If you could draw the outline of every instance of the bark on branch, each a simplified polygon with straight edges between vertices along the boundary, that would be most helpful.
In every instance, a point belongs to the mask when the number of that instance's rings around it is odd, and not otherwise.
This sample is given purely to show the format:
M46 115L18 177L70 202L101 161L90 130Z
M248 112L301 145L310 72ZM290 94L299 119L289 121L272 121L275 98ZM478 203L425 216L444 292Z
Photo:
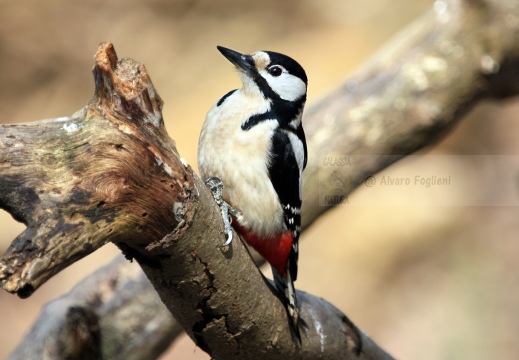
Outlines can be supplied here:
M367 161L353 163L350 169L351 181L345 184L344 195L348 194L368 176L386 167L398 159L429 144L452 127L467 110L485 98L502 98L518 94L517 83L513 79L519 70L519 1L491 0L470 1L452 0L431 11L405 30L385 47L376 57L340 88L309 109L304 119L311 157L305 175L303 221L306 226L331 207L319 206L319 180L331 178L328 169L320 166L324 156L365 154L398 156L373 156ZM97 210L74 211L76 223L85 231L85 221L93 220L86 228L97 226L101 235L97 231L90 237L91 249L76 249L72 246L66 258L83 256L113 233L109 240L127 244L122 245L129 255L135 255L155 285L170 281L172 295L161 289L163 296L191 296L198 312L194 321L191 307L178 310L180 323L193 325L188 333L203 347L214 348L212 341L234 350L250 333L248 328L235 329L240 319L229 319L228 304L220 302L220 293L231 291L238 283L223 283L213 268L222 265L214 259L233 262L245 253L240 244L234 244L232 258L223 260L218 249L183 248L177 236L160 237L172 231L190 230L195 210L197 218L207 216L208 238L211 244L217 244L221 236L217 214L210 209L202 215L196 205L186 210L183 200L195 203L192 192L177 199L167 198L149 212L135 209L128 213L135 228L117 229L120 209L126 209L126 203L114 207L116 198L126 198L126 194L116 194L111 201L99 200ZM24 132L48 134L33 123L20 132L20 127L0 129L0 168L0 181L5 182L9 191L0 190L0 202L17 218L37 229L43 224L43 232L22 234L13 244L24 244L24 239L37 239L36 243L27 240L25 245L13 245L10 253L29 253L54 239L60 224L53 216L54 212L82 206L83 192L77 197L69 192L41 193L42 184L73 184L74 179L49 176L49 170L67 166L53 159L45 166L48 155L41 147L63 149L56 152L66 159L73 159L84 150L64 147L54 136L31 147L26 165L19 156L13 164L4 151L14 154L28 144L23 137ZM31 292L57 269L52 252L44 252L35 256L34 264L23 262L9 253L3 260L4 287L23 296ZM155 174L181 169L173 148L167 150L155 149L161 156L154 162L147 152L149 138L128 132L144 144L136 154L147 156ZM91 103L88 109L54 127L49 126L50 132L74 130L68 136L77 136L75 125L94 132L87 125ZM182 268L169 259L159 262L163 268L157 268L156 260L165 245L188 252L184 254L192 267ZM137 231L151 214L165 216L170 227L151 235L142 228ZM208 196L197 178L190 175L176 189L199 190L201 195ZM152 120L144 125L149 134L161 133L160 117L154 109ZM251 284L261 283L261 276L253 269L232 266L235 274L246 272L253 274ZM74 237L77 233L72 226L61 231L64 237ZM127 137L111 147L105 145L108 154L126 141ZM39 183L37 170L50 179ZM126 115L109 115L123 123ZM140 184L129 178L129 190ZM246 297L251 309L256 306L255 300ZM145 241L160 239L147 248ZM163 275L171 271L173 278L165 279ZM164 144L168 144L167 135L161 134ZM152 102L150 95L147 109L153 109ZM277 302L266 293L266 301ZM369 340L364 339L364 352L368 347ZM131 109L140 106L129 100ZM169 212L163 213L165 204L169 204ZM171 208L177 214L171 222ZM356 341L349 349L359 348ZM99 157L105 158L105 151L100 151ZM21 171L8 172L14 166ZM348 338L355 341L354 331ZM172 180L164 174L165 183ZM125 126L116 125L124 133ZM103 219L111 219L109 227ZM82 243L79 235L74 243Z
M311 205L319 203L319 183L333 178L334 167L321 167L324 156L377 155L355 157L349 170L349 181L345 181L342 195L348 195L367 178L403 157L431 144L454 127L467 111L484 99L501 99L517 95L519 84L516 80L519 74L519 0L446 0L410 25L388 42L378 54L339 88L310 108L304 119L305 130L309 135L308 146L311 151L304 179L303 224L308 225L331 207Z
M314 359L323 356L330 358L389 358L332 305L322 299L300 292L301 315L308 327L303 336L303 347L293 340L284 307L251 259L245 246L239 240L223 250L220 246L224 238L220 212L206 186L181 159L165 130L161 115L162 104L143 66L129 59L118 61L112 45L107 43L101 45L96 55L94 73L96 88L95 97L85 108L72 117L28 124L0 127L0 138L2 142L0 180L4 185L0 191L0 205L26 224L28 229L15 239L0 261L0 284L8 291L25 298L57 272L110 241L116 243L127 257L138 262L166 306L194 341L215 359L280 358ZM96 328L98 321L93 314L75 310L71 318L89 329ZM96 344L94 337L87 344Z
M137 263L130 263L120 256L107 266L103 267L75 286L70 293L47 304L42 311L38 320L22 342L8 359L82 359L86 360L101 359L122 359L133 360L158 358L170 344L172 339L184 331L160 300Z

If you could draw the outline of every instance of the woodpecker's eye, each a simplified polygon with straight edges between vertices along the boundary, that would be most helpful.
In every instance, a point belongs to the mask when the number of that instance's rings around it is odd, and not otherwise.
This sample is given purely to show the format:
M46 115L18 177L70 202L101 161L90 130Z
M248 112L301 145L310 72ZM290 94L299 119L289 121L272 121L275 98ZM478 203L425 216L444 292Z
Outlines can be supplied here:
M273 66L268 69L269 74L270 74L275 77L277 77L281 75L283 71L282 70L279 66Z

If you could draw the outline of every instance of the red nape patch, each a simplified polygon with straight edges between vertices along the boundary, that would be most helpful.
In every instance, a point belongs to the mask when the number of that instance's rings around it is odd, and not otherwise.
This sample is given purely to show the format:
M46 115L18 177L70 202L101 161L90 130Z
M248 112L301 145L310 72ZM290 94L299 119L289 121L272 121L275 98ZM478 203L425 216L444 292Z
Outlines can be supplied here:
M267 238L259 237L245 229L235 222L231 224L245 242L252 247L263 257L282 275L286 278L286 273L285 266L291 250L293 240L292 237L292 233L289 231Z

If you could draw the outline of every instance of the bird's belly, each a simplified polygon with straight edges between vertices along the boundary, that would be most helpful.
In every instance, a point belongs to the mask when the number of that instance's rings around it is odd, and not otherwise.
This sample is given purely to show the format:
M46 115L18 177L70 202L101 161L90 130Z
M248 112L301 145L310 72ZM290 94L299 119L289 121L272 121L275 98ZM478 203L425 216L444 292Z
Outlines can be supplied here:
M242 214L242 218L238 219L241 226L259 236L269 237L284 230L283 210L281 206L276 192L268 176L268 170L266 160L270 145L270 137L263 132L268 129L256 127L245 132L240 130L240 133L234 134L217 135L215 129L206 132L199 145L199 169L203 179L215 176L221 179L224 185L224 199ZM225 141L217 143L214 139L225 139ZM213 140L212 135L216 135Z

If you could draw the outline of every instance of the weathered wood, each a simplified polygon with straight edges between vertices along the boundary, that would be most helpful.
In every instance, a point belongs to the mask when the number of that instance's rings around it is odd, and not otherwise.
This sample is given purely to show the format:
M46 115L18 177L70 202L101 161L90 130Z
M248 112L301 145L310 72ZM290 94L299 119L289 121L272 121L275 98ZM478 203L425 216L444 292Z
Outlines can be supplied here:
M123 59L118 65L111 44L104 44L96 57L94 72L96 83L96 95L89 105L71 117L19 125L7 125L0 127L0 182L2 186L0 193L0 204L18 220L27 225L27 229L15 239L2 258L0 265L0 282L5 290L27 297L54 274L110 241L116 244L130 238L135 246L147 247L149 239L159 239L173 231L180 231L185 222L182 212L189 213L183 207L189 207L188 199L193 185L193 174L186 171L163 125L161 114L162 102L155 92L144 67L129 59ZM182 204L174 209L174 204Z
M49 359L156 359L169 345L172 339L184 331L174 319L153 290L149 281L136 263L130 263L120 256L110 264L98 270L77 285L67 294L51 302L45 306L38 320L22 342L9 357L10 360L19 360L44 358Z
M370 162L354 162L350 168L350 176L355 180L345 185L344 196L348 194L368 176L388 166L399 158L433 142L437 137L449 131L459 120L466 111L485 98L503 98L518 94L517 84L519 49L519 5L518 1L493 0L481 1L437 1L434 9L401 33L362 69L340 88L309 109L304 119L311 156L305 173L303 221L306 227L330 207L319 206L319 171L324 178L330 177L321 163L324 156L334 156L364 154L397 156L373 156ZM31 200L31 196L23 193L18 195L22 199ZM210 286L211 276L206 276L202 281ZM18 214L12 211L20 220L25 210ZM365 340L363 349L367 349L369 340ZM201 269L206 270L205 265L200 263ZM208 286L205 290L211 292L212 287ZM213 296L205 299L213 301Z
M215 359L284 359L288 358L313 359L323 356L330 359L391 358L376 346L362 347L372 342L332 305L323 300L300 292L301 306L300 312L308 327L304 334L302 348L293 338L283 304L276 296L270 283L263 278L242 242L237 240L224 250L219 246L224 238L220 212L206 186L181 159L166 132L161 117L161 102L143 66L129 59L118 60L111 44L101 44L95 59L94 74L96 89L94 99L74 117L29 124L0 127L0 139L2 143L0 181L9 184L0 190L0 204L27 225L27 230L18 237L0 260L0 283L6 290L27 297L55 273L109 241L116 243L127 257L138 262L166 306L192 339ZM72 315L77 318L85 333L98 327L95 310L72 308ZM96 345L97 334L84 342L72 342L74 349ZM77 341L81 334L77 333L71 336Z

